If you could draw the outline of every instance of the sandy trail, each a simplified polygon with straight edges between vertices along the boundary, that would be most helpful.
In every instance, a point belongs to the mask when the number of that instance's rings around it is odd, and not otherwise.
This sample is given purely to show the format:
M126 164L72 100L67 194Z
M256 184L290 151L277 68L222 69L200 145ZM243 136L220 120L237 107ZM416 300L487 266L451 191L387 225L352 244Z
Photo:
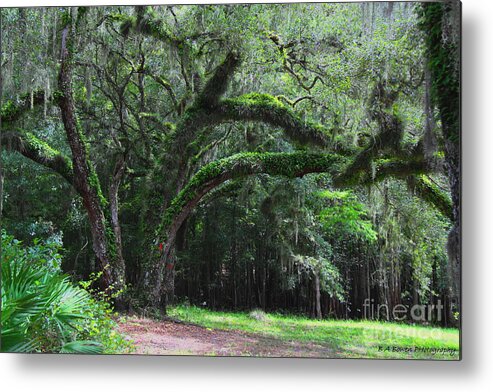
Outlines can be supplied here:
M119 330L135 343L136 349L135 354L166 355L198 355L221 356L251 356L274 357L312 357L333 358L337 356L333 348L317 344L288 341L283 341L267 336L247 333L240 331L232 331L211 329L189 324L179 323L171 321L158 321L145 318L130 317L119 324Z

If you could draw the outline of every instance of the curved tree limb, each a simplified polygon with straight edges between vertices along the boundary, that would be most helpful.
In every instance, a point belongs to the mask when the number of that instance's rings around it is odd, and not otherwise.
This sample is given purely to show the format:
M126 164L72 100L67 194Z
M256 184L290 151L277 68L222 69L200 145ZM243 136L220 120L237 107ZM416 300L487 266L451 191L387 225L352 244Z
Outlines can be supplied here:
M194 208L204 195L214 188L228 180L240 178L251 175L263 173L278 176L284 176L289 178L302 177L309 173L335 173L338 169L344 158L334 154L298 152L292 153L243 153L215 161L206 165L195 174L189 182L175 198L165 213L161 228L167 228L166 241L173 242L177 231L190 212Z
M452 200L448 194L440 189L437 185L433 183L427 175L408 176L407 181L408 187L418 196L429 204L433 206L443 215L453 222L454 218Z
M328 147L332 139L329 131L321 125L308 120L304 120L278 99L268 94L251 93L236 98L226 99L222 100L218 108L218 112L222 121L247 121L262 122L273 126L282 128L290 140L294 141L303 145L309 144L321 147Z
M171 142L170 151L171 155L178 153L192 142L196 135L197 131L211 124L219 119L211 113L212 107L216 106L222 96L225 92L229 80L239 64L239 57L235 53L229 52L225 59L216 69L193 104L189 108L185 110L182 121L177 125Z
M309 145L326 148L332 144L332 138L331 131L312 121L303 119L278 99L268 94L250 93L239 97L220 100L213 109L205 109L195 106L189 108L185 122L179 126L173 144L177 147L176 154L183 157L182 167L178 189L180 190L187 164L186 157L194 157L202 151L204 142L208 138L205 133L197 135L198 131L204 128L216 126L228 122L242 122L246 121L259 122L283 129L287 138L291 141L304 146Z
M291 100L285 96L283 95L278 95L276 98L284 101L294 108L296 105L304 100L312 100L314 99L311 95L305 96L300 97L293 100Z
M238 180L247 176L264 173L269 175L284 176L290 178L301 177L310 173L328 173L336 179L342 168L347 166L347 158L336 154L296 152L292 153L247 153L239 154L207 164L195 174L189 182L175 198L165 213L160 227L157 231L157 235L164 241L161 254L157 258L156 271L156 284L153 289L151 302L158 303L161 293L162 276L166 264L169 260L177 234L184 222L203 197L225 182L232 180ZM417 174L428 173L431 169L423 159L396 159L377 160L373 171L367 168L366 175L359 175L344 183L335 181L335 186L351 186L367 184L383 180L388 177L402 178ZM171 264L167 267L173 268Z
M120 31L125 37L131 32L142 33L146 35L151 36L159 40L173 45L177 47L182 44L182 41L171 33L164 22L159 18L150 6L135 6L136 16L130 16L123 14L113 14L109 16L109 19L121 22Z
M285 176L290 178L301 177L309 173L319 173L326 172L333 173L337 168L342 158L334 154L323 154L300 152L293 153L248 153L238 154L207 164L194 175L187 185L175 198L165 213L162 223L158 231L158 235L164 235L164 243L155 268L155 284L153 288L151 302L157 305L160 301L162 282L162 278L166 264L169 260L178 231L186 219L194 208L206 194L218 186L229 180L242 178L250 175L264 173L271 175Z
M293 153L241 153L209 163L200 169L171 203L164 216L159 232L166 231L165 238L167 242L173 241L177 231L190 212L207 193L226 181L262 173L277 176L284 176L290 178L301 177L310 173L328 173L334 176L333 185L337 187L346 187L369 184L375 182L381 181L388 177L403 178L430 172L430 167L423 159L409 160L396 159L376 160L374 171L368 170L365 176L359 176L344 182L337 181L337 174L348 159L336 154L295 152Z
M346 169L343 173L336 176L333 180L333 185L337 187L350 187L360 185L368 185L375 182L379 182L389 177L402 178L412 175L430 173L432 169L426 160L419 156L415 156L407 159L403 158L378 159L367 161L367 165L354 171Z
M43 166L52 170L67 180L72 185L74 185L73 168L71 159L65 155L49 146L49 145L31 133L27 132L22 133L18 132L13 133L2 133L2 144L4 148L9 148L21 154L27 158Z
M19 100L9 100L4 103L1 108L0 112L1 120L4 125L12 123L20 119L21 116L27 111L33 108L34 106L43 104L45 101L45 94L44 90L37 90L30 93L26 93L20 96Z

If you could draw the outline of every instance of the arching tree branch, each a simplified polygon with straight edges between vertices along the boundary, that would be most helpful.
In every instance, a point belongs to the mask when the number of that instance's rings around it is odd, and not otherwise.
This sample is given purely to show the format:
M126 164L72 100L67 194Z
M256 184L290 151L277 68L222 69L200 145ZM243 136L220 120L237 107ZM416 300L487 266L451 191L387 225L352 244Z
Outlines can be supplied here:
M5 148L9 148L21 154L27 158L43 166L52 170L67 180L72 185L74 185L73 170L71 159L65 155L49 146L49 145L31 133L27 132L10 132L8 133L2 133L2 146Z
M110 15L109 19L121 22L120 31L125 37L131 32L142 33L146 35L151 36L159 40L173 45L179 47L183 42L169 30L164 22L156 14L151 6L135 6L136 11L135 16L130 16L122 14L114 14Z
M37 105L43 104L45 101L45 94L44 90L37 90L30 93L26 93L21 96L18 100L9 100L3 104L0 112L2 124L6 125L14 122L20 119L22 115L33 107Z
M151 302L158 303L161 292L162 276L166 263L169 259L178 231L190 213L203 197L210 191L228 180L242 178L250 175L264 173L271 175L284 176L291 178L301 177L309 173L320 173L325 172L334 173L337 169L342 158L334 154L323 154L300 152L293 153L243 153L209 163L197 172L179 194L174 199L164 215L163 221L157 233L165 242L155 268L156 283L153 288Z
M346 171L343 175L338 176L333 179L333 185L339 187L350 187L360 185L368 185L382 181L389 177L405 179L409 188L419 197L434 207L446 217L452 220L453 216L451 199L447 194L439 189L429 178L426 174L433 172L433 169L425 159L421 157L406 160L397 158L391 159L383 159L372 161L366 170L357 171L351 174Z
M185 112L182 120L176 127L170 147L169 155L180 154L195 138L197 132L207 126L213 125L215 123L222 123L221 118L214 113L213 107L215 107L226 90L228 82L239 63L239 57L231 51L217 68L195 101Z
M330 143L329 133L323 126L302 119L289 108L276 98L267 94L251 93L240 97L229 99L220 99L226 91L228 83L238 66L240 59L237 53L229 52L225 59L216 69L194 102L185 112L182 120L177 126L171 142L171 147L167 152L168 159L164 159L163 169L169 167L169 160L179 157L178 170L176 174L177 190L181 190L184 183L189 164L189 157L194 157L202 150L202 145L207 139L207 135L198 133L202 129L230 121L250 121L263 122L278 127L283 128L290 139L303 145L309 144L327 147Z
M449 195L443 191L435 184L432 181L427 175L418 175L416 176L411 176L407 178L407 183L410 189L415 192L415 194L435 208L452 222L454 218L453 211L452 201Z
M309 173L336 173L343 159L339 156L334 154L296 152L294 153L242 153L207 164L195 174L189 182L172 202L165 214L161 228L168 228L166 235L167 242L174 240L174 236L184 220L206 193L228 180L263 173L276 176L284 176L289 178L302 177Z
M419 157L410 157L409 159L397 158L369 160L365 168L359 168L355 171L347 170L333 178L333 185L337 187L351 187L359 185L368 185L372 183L379 182L389 177L400 178L404 178L411 175L428 173L432 171L430 165L423 158Z
M290 140L294 141L303 145L313 145L321 147L326 147L330 145L331 139L330 131L325 128L321 125L308 120L304 120L292 110L281 102L279 99L267 94L252 93L235 98L222 100L218 110L219 115L223 121L247 121L262 122L283 129Z
M276 98L284 101L294 108L296 105L304 100L311 100L315 99L313 97L309 95L300 97L293 100L291 100L285 96L283 95L278 95Z

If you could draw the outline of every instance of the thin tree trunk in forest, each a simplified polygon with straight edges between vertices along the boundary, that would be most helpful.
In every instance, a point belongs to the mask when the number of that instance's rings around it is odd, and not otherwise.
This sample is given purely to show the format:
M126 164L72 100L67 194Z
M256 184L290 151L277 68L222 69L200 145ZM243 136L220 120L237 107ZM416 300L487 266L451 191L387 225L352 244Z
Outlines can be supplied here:
M72 90L72 37L74 33L72 23L74 22L69 22L62 32L61 64L58 82L59 93L57 98L67 138L72 154L74 178L74 186L82 198L84 207L87 212L93 243L93 247L98 263L98 268L102 272L101 283L101 289L111 291L118 290L123 286L125 277L121 275L122 271L115 267L115 255L112 255L112 248L111 239L107 235L113 231L108 230L103 209L104 200L97 175L89 159L86 143L76 116Z
M263 274L262 275L262 308L265 312L266 308L266 285L267 273L265 263L263 264L262 270Z
M125 283L125 275L126 269L123 254L122 236L119 215L119 195L118 197L119 188L125 172L126 164L124 157L119 157L115 166L109 189L109 204L111 220L111 224L114 235L115 255L113 263L114 274L114 278L119 279L121 282L115 282L119 288L123 288ZM117 307L121 308L125 305L120 301L116 301Z
M314 274L314 280L315 298L316 319L322 319L321 303L320 282L319 273L315 271Z

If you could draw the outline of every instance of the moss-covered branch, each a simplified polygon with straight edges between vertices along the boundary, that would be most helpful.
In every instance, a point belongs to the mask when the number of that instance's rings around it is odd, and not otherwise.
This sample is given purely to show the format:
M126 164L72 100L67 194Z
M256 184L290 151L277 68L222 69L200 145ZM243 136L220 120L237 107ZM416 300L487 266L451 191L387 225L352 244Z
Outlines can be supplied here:
M325 147L331 146L332 138L331 131L321 125L309 120L304 119L294 111L275 97L268 94L250 93L239 97L223 99L213 108L209 108L196 104L188 109L178 127L173 139L174 151L179 152L186 146L186 156L194 157L201 151L203 142L208 136L199 133L202 128L215 126L228 122L259 122L283 129L288 139L298 144Z
M267 94L251 93L235 98L222 100L218 110L220 114L222 121L247 121L262 122L277 127L282 128L289 139L300 144L305 145L309 144L317 146L326 147L330 144L331 138L330 131L325 128L321 125L309 120L304 120L290 108L282 103L279 99Z
M263 173L276 176L284 176L290 178L301 177L309 173L336 173L343 159L339 155L299 152L293 153L243 153L209 163L200 169L171 203L164 216L160 230L167 232L168 239L177 230L189 213L207 192L228 180Z
M207 126L219 124L225 121L219 114L215 108L226 90L228 82L239 63L239 56L231 51L216 69L194 102L183 114L182 118L175 128L170 140L163 162L168 170L171 158L176 164L176 155L180 156L181 163L177 166L183 167L186 163L186 156L194 157L201 149L201 145L193 143L196 139L201 129ZM167 88L166 83L155 79L160 84ZM190 150L186 155L184 149Z
M132 32L141 33L155 38L159 40L173 45L179 47L183 44L181 40L172 33L164 21L160 19L151 6L137 6L135 16L130 16L123 14L113 14L108 18L120 22L120 32L125 36L129 35Z
M427 175L420 175L408 177L407 181L409 188L415 192L419 197L434 207L442 214L453 222L453 210L452 201L449 195L438 187Z
M208 135L200 130L233 121L250 121L261 122L283 129L290 140L302 145L308 144L326 147L330 144L330 132L320 125L302 118L278 99L268 94L251 93L235 98L221 99L226 91L229 81L240 63L240 56L234 52L229 52L223 61L216 69L203 88L193 103L185 112L174 133L170 139L170 143L162 160L162 170L168 170L173 163L177 168L175 181L177 190L181 190L184 183L190 159L194 159L209 141ZM176 156L180 157L176 163Z
M240 63L240 56L234 52L229 52L222 63L216 68L213 74L209 79L200 93L196 101L196 105L209 108L215 106L226 91L229 81Z
M2 133L2 146L5 148L9 148L21 154L27 158L43 166L52 170L67 180L71 184L73 185L73 169L71 159L65 155L49 146L48 144L29 132L17 132L13 133Z
M148 69L144 69L143 72L146 75L150 77L157 83L163 87L167 91L175 109L179 109L179 105L175 94L173 88L169 82L162 77L154 74Z
M203 149L202 145L207 136L199 132L202 128L215 126L228 122L261 122L284 130L288 139L300 145L310 145L322 147L328 147L332 139L330 130L312 121L303 119L290 108L285 105L277 98L268 94L251 93L235 98L224 99L212 110L195 105L188 109L174 136L173 143L176 147L174 151L178 152L186 146L185 156L195 157Z
M412 157L407 159L398 158L382 159L377 159L369 162L365 170L358 170L351 172L346 170L343 174L334 177L333 181L333 185L337 187L350 187L360 185L366 185L382 181L388 177L403 178L413 175L430 173L431 169L428 163L422 157Z
M404 126L398 114L394 112L393 106L399 94L387 85L381 82L376 84L371 95L369 113L370 118L376 121L379 125L379 131L355 157L342 173L336 178L336 183L345 184L352 184L361 182L361 179L367 177L369 170L378 168L383 161L376 159L384 156L401 157L407 155L402 150L401 144L404 132ZM413 158L402 167L404 171L408 165L422 160L422 155L420 151L414 151L415 158ZM395 160L387 163L389 165L397 164L401 165L405 163L399 160ZM378 171L372 175L378 179ZM386 173L381 173L384 177Z
M7 124L12 123L18 120L25 112L29 110L33 107L37 105L43 104L45 101L45 94L44 90L38 90L31 93L26 93L21 96L16 100L9 100L4 103L1 108L0 112L2 124L6 125Z

